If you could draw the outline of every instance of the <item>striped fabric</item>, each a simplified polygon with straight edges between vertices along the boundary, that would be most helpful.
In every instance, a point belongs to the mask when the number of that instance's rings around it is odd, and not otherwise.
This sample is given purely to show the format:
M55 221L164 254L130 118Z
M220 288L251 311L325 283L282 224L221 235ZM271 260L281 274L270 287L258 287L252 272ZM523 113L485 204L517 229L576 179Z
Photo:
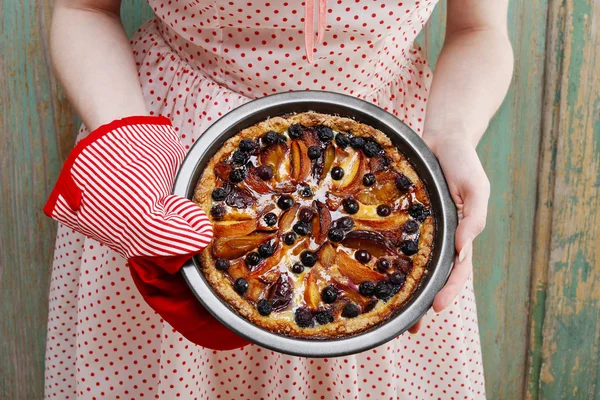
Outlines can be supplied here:
M171 256L197 253L209 244L212 237L212 228L206 214L189 200L170 194L176 174L185 155L185 150L168 119L163 117L131 117L102 126L79 143L67 161L56 186L44 210L47 215L118 252L127 259L138 256Z

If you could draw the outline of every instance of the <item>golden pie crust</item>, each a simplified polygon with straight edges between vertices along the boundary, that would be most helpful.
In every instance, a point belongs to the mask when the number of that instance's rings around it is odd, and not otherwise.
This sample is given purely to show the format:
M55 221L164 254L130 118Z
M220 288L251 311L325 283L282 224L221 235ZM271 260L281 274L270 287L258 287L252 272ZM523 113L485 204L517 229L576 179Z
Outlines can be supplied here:
M293 337L323 340L350 336L374 327L390 318L407 302L427 272L435 235L435 216L431 213L428 193L423 183L411 165L392 143L386 135L374 128L348 118L311 112L305 112L268 119L244 130L225 142L221 149L211 158L196 187L194 202L207 211L219 204L227 211L222 218L209 217L215 227L215 239L199 256L202 273L218 295L243 317L266 330ZM402 254L398 245L394 248L399 256L386 256L394 266L389 272L383 273L377 269L375 255L366 265L355 261L352 253L355 249L328 240L315 243L314 233L305 237L300 236L294 245L288 246L282 240L283 232L271 230L280 226L284 212L277 206L277 200L282 194L255 194L259 200L253 206L236 208L215 200L210 196L215 188L224 184L224 180L217 177L216 170L227 161L243 139L254 139L261 150L251 162L260 165L263 146L260 139L266 132L273 131L285 135L287 150L283 162L274 169L275 177L269 181L271 186L309 183L315 194L314 198L305 199L296 192L290 194L297 204L315 209L314 199L324 193L340 192L339 186L351 187L354 194L349 196L369 200L369 189L361 185L357 191L356 183L337 184L331 177L331 168L346 161L353 172L358 161L360 173L365 172L374 165L372 159L349 146L343 151L332 140L328 146L334 146L335 160L321 178L305 177L306 170L290 156L293 141L306 141L305 145L295 144L293 150L305 151L314 140L314 133L296 140L289 137L288 128L293 124L309 127L323 126L331 128L335 134L341 133L374 141L380 145L389 163L388 170L405 175L412 183L411 189L395 197L392 214L384 218L374 214L376 199L370 205L360 204L359 213L350 216L341 205L333 212L326 201L319 202L329 209L331 222L349 216L355 221L354 230L369 231L402 236L402 224L390 230L385 218L392 218L396 221L411 220L407 210L408 204L421 204L430 213L420 220L417 235L407 236L419 244L417 253L409 257ZM362 276L383 276L386 281L398 266L397 258L404 269L399 271L406 275L405 282L391 298L380 300L373 296L362 296L357 289ZM284 275L293 286L293 294L289 305L280 311L274 311L264 317L257 310L256 302L272 293L275 279ZM251 267L243 260L247 254L256 250L243 251L243 240L262 236L278 246L275 254L262 260L258 266ZM299 261L294 249L303 246L320 247L316 252L319 258L316 265L299 274L290 271L291 265ZM333 316L333 322L320 324L313 320L313 326L300 327L295 320L296 308L308 309L313 314L325 310ZM319 295L326 285L338 288L338 299L332 304L315 301L314 288L319 288ZM226 272L215 268L216 251L219 255L235 253ZM361 314L349 319L341 315L341 310L348 303L358 304ZM233 287L233 281L240 277L251 283L247 292L239 295ZM278 226L267 227L262 219L266 211L278 213ZM340 269L341 261L354 267L358 264L373 271L348 272L352 278L345 275L347 267ZM264 267L270 259L281 256L281 261L273 266ZM328 248L327 267L322 255L324 247ZM327 218L317 211L318 224ZM241 241L231 240L232 229L234 235L240 235ZM406 270L406 260L412 260L412 267ZM262 267L260 279L253 273ZM303 182L293 182L296 177L301 177ZM331 258L331 248L335 249L335 257ZM242 182L234 186L249 187ZM276 182L277 177L286 181ZM378 229L380 222L385 229Z

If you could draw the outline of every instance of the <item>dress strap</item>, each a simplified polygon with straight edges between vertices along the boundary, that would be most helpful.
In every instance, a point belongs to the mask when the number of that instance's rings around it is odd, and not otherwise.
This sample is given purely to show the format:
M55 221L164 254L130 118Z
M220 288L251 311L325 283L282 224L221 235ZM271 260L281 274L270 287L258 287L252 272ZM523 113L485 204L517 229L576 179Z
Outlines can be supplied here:
M314 0L305 0L305 30L304 34L305 38L305 49L308 63L313 63L314 39ZM319 4L318 15L318 31L317 44L322 42L326 24L327 0L318 0Z

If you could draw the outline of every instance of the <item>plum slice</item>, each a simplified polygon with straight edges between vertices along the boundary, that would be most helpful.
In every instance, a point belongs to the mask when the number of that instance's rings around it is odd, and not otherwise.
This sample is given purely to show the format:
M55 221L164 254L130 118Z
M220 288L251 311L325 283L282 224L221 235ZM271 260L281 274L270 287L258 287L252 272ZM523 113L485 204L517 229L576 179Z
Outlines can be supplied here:
M365 250L375 257L380 257L390 255L396 255L397 253L392 243L383 235L377 232L362 230L357 230L347 233L345 239L340 243L347 247L359 250Z
M331 215L329 210L324 204L317 200L316 199L313 203L314 208L317 210L317 214L312 220L312 235L318 245L323 244L327 239L328 232L331 225Z
M291 144L291 176L293 181L298 182L304 182L310 171L311 163L307 153L308 149L306 145L303 141L298 140L294 140Z
M238 237L219 237L214 240L212 252L216 258L234 259L242 256L248 252L256 248L263 243L274 238L276 235L268 232L255 232L249 235Z
M342 251L338 251L336 258L336 264L341 274L347 277L356 284L359 284L366 281L376 282L384 279L385 276L359 263L346 253Z
M293 284L290 279L287 273L282 273L277 280L271 287L269 295L273 307L273 311L280 311L286 308L290 303L292 299L293 291Z
M253 232L257 229L257 222L254 218L250 220L235 220L217 221L213 223L214 236L217 237L226 236L224 237L240 236L244 236L249 234Z

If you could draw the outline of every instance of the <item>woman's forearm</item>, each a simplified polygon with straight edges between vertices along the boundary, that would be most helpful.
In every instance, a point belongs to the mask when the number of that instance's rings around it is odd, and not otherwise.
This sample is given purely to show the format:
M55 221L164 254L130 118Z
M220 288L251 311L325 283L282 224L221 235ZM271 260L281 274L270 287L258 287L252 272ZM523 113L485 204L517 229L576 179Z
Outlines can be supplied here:
M131 115L148 115L140 86L137 71L128 40L121 24L118 12L121 0L58 0L55 8L51 31L51 55L55 72L73 105L87 127L92 130L101 125L116 119Z
M487 128L488 123L503 101L511 80L513 65L513 53L508 37L502 30L493 28L474 28L457 31L448 35L437 64L428 102L424 133L425 140L433 147L440 145L447 140L464 139L476 145Z

